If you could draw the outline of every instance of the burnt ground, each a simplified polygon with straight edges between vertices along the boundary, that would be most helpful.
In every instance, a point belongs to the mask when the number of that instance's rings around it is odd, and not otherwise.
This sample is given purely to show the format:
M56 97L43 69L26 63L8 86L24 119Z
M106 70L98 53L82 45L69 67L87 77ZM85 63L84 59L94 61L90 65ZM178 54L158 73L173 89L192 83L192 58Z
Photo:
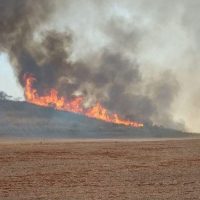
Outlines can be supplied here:
M194 140L184 140L133 142L121 141L104 141L98 142L92 141L44 142L4 143L0 143L0 200L31 199L56 199L79 200L100 200L98 199L108 200L139 199L144 200L148 199L152 200L161 199L186 199L191 200L200 199L200 139Z

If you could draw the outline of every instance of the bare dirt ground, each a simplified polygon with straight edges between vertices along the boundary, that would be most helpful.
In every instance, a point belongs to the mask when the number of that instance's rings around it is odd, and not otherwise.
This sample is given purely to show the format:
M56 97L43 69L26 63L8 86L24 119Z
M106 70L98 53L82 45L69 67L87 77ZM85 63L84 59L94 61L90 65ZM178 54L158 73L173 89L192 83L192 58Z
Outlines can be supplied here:
M168 199L186 199L191 200L200 199L200 139L194 140L184 140L133 142L121 141L105 141L97 142L93 141L45 142L34 142L14 143L8 142L0 143L0 200L31 199L52 199L75 200L123 200L128 199L132 200L137 199L145 200Z

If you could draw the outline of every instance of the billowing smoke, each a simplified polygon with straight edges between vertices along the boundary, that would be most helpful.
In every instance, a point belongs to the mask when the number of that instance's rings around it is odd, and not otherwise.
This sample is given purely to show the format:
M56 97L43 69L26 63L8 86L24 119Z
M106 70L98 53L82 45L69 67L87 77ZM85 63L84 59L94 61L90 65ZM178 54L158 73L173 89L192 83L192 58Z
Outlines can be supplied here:
M126 118L143 121L147 123L161 125L172 128L184 129L184 122L180 122L174 114L174 108L177 103L177 99L181 96L182 82L184 73L179 74L179 68L172 69L172 66L164 67L167 65L176 65L178 62L176 57L172 59L175 63L166 62L168 53L171 59L170 51L176 51L180 46L170 49L171 46L166 43L168 39L164 33L177 28L191 26L192 16L188 17L185 8L192 9L192 5L185 0L183 4L178 0L173 3L166 3L166 1L158 1L157 4L147 1L92 1L81 1L25 0L0 0L0 50L7 53L21 85L24 86L23 76L27 73L32 74L37 78L37 82L35 86L42 95L52 87L58 90L59 94L72 98L78 95L84 95L85 105L88 106L99 101L111 111L117 112ZM176 25L172 23L183 19L184 23ZM159 55L159 48L166 58ZM182 45L181 40L180 43L174 43L174 45ZM173 55L180 55L175 52ZM156 59L156 63L151 61ZM174 21L172 16L176 17ZM164 23L166 27L162 26Z

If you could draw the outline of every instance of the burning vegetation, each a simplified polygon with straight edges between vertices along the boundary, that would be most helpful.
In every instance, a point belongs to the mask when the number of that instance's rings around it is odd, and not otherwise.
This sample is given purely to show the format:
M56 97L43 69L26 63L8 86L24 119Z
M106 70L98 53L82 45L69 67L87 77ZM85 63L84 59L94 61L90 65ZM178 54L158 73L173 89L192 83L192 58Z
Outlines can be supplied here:
M147 71L144 65L141 69L142 62L138 57L138 53L139 45L144 43L141 32L143 27L126 25L125 21L121 20L118 16L114 16L106 18L102 15L102 24L97 23L99 17L94 19L94 25L87 23L75 19L72 13L79 13L82 18L87 19L87 13L83 8L85 4L81 6L73 1L33 0L8 0L0 2L0 51L7 54L20 84L24 91L26 100L31 103L42 106L49 107L53 107L57 110L68 111L85 115L89 117L98 119L113 123L136 127L143 127L143 124L153 124L178 129L183 129L184 125L175 119L173 113L173 103L176 99L179 91L179 83L176 77L172 71L160 71L158 74L153 72L148 74L150 67ZM99 1L94 1L90 8L99 12ZM71 10L71 4L74 4L76 12ZM73 17L67 20L61 15ZM66 6L66 10L61 13L60 9ZM108 4L102 3L102 8ZM75 28L81 26L80 30ZM66 1L70 5L65 5ZM143 123L134 122L136 120ZM59 20L64 23L58 23Z
M112 114L98 102L95 105L88 108L84 108L84 97L80 96L76 97L75 96L73 100L68 100L67 97L59 96L58 91L55 89L50 89L48 93L44 96L40 96L35 88L34 89L33 83L37 81L37 79L32 75L26 75L24 76L25 86L25 96L27 101L34 104L47 107L51 106L55 108L57 110L67 111L82 114L90 118L93 118L105 121L111 123L117 124L139 128L145 126L141 123L133 121L123 119L117 114L116 113Z

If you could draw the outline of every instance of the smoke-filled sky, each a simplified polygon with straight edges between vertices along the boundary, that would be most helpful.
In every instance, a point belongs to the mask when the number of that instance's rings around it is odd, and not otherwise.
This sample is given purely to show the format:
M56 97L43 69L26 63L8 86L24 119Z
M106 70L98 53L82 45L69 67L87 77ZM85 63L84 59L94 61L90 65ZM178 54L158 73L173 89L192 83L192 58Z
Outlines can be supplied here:
M42 0L0 0L0 49L2 53L0 57L0 89L6 91L15 96L23 95L23 76L27 73L34 74L38 81L36 86L41 95L53 87L57 89L61 95L72 97L78 95L84 95L86 106L98 100L111 111L115 111L127 118L178 129L200 132L200 78L200 61L199 57L200 45L199 37L200 33L200 0L194 0L101 0L81 0L77 1L69 0ZM13 67L11 72L9 65Z

